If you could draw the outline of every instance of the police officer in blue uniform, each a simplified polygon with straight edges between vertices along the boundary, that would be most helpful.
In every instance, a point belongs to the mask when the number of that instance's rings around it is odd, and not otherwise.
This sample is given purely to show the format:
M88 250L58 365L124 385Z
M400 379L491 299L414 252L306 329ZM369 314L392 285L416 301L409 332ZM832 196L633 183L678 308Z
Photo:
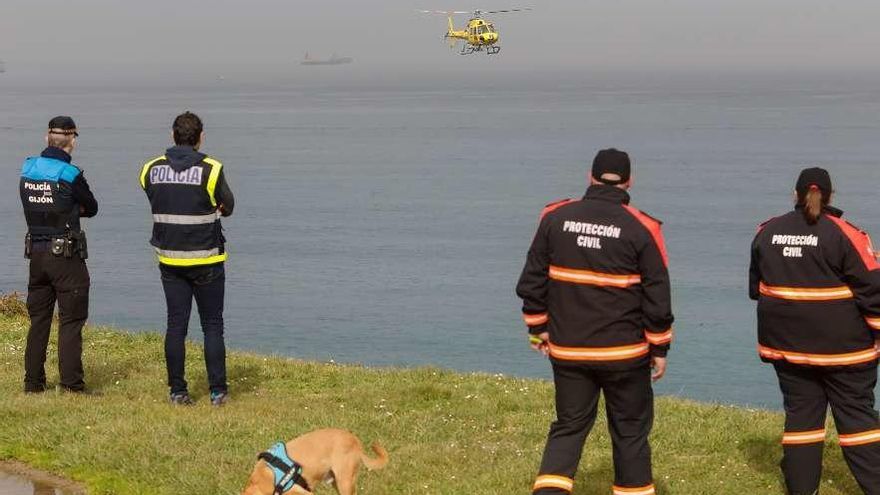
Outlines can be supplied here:
M92 217L97 214L98 204L80 168L71 163L71 154L76 146L78 132L72 117L58 116L49 122L46 138L47 147L39 156L27 158L22 166L19 189L28 231L25 240L25 257L30 259L27 306L31 322L25 350L25 392L36 393L46 390L45 360L55 304L58 303L60 324L58 338L60 389L72 392L83 392L85 387L82 360L82 330L88 315L90 278L86 264L87 254L86 239L80 223L80 217Z

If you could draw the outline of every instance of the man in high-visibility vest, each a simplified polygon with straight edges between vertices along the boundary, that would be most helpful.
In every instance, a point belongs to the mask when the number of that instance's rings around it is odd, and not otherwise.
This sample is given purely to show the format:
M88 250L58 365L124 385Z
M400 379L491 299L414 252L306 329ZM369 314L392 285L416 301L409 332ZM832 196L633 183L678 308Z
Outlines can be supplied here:
M592 165L591 184L582 199L557 201L545 207L516 291L523 300L523 315L533 348L550 356L555 380L557 420L551 426L540 470L532 488L535 494L570 494L583 446L596 417L600 391L605 397L615 470L613 495L654 495L649 438L653 420L653 394L651 381L662 378L666 368L666 355L672 339L672 315L666 250L659 222L629 205L631 178L629 155L616 149L600 150Z
M143 166L140 175L140 183L149 198L154 222L151 241L157 255L167 306L167 330L165 340L165 352L171 403L183 405L192 404L185 378L185 344L193 297L197 304L204 336L205 356L212 405L222 405L229 399L226 371L223 314L226 252L220 217L232 215L234 199L225 177L223 164L199 151L205 136L202 122L197 115L186 111L175 119L173 125L174 146L166 150L165 154L149 161Z

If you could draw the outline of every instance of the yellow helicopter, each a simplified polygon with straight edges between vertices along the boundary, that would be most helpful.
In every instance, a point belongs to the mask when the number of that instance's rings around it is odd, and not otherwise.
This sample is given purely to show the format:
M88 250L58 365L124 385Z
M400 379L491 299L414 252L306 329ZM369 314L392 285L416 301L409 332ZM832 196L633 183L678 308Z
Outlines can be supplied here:
M439 11L423 10L419 12L430 14L440 14L448 16L448 30L444 37L452 49L458 41L464 41L460 53L462 55L467 55L477 52L485 52L489 55L498 54L502 48L498 44L500 36L493 23L483 18L483 14L492 14L522 12L531 10L530 8L512 9L489 11L476 10L472 13L467 11ZM465 29L457 30L454 24L453 15L469 14L473 15L468 21Z

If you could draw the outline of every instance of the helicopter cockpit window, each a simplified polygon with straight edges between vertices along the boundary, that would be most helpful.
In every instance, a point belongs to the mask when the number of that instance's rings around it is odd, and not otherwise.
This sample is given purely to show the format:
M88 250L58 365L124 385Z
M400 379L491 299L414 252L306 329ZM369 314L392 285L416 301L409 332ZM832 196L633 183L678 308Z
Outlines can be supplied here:
M490 24L486 24L487 32L492 33L496 32L495 31L494 25Z

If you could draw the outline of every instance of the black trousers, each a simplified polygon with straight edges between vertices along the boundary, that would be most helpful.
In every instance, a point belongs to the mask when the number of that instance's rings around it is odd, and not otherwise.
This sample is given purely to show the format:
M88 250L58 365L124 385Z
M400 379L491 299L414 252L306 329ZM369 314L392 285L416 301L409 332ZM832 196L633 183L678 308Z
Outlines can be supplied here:
M557 419L551 426L540 469L533 488L534 494L563 494L572 492L575 475L586 438L595 422L600 392L604 393L609 430L612 441L615 473L613 494L654 495L651 466L651 454L648 438L653 422L653 393L649 366L623 371L591 370L576 364L562 364L553 362Z
M161 277L167 304L167 330L164 344L169 386L172 393L187 392L187 383L185 379L185 342L194 297L197 303L204 339L204 357L206 365L209 387L212 392L227 392L223 311L225 284L225 266L221 263L213 265L192 267L172 267L160 264Z
M59 308L58 354L59 358L60 387L73 391L84 391L84 374L82 360L82 330L88 316L90 278L86 263L76 255L71 258L56 256L46 251L33 252L30 259L27 307L31 322L27 338L25 354L25 391L38 392L46 389L45 361L56 300Z
M848 466L865 494L880 495L880 422L874 406L874 390L877 380L877 365L852 369L842 368L828 369L779 363L775 367L783 395L786 418L782 444L784 453L781 465L789 492L793 494L813 494L819 487L822 468L822 453L824 444L826 412L830 405L837 429L841 447Z

